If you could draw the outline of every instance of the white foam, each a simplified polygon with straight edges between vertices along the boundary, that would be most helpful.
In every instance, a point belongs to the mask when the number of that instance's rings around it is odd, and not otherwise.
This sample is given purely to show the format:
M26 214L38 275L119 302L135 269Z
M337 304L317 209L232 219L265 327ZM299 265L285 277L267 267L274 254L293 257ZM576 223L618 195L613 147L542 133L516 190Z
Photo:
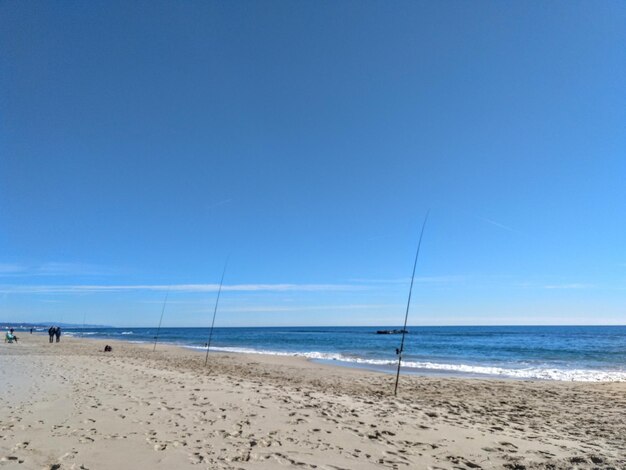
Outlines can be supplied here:
M135 333L132 331L125 331L120 333L122 334L120 335L132 335Z
M492 366L485 366L462 364L453 364L426 362L403 361L402 366L409 369L417 369L427 371L440 371L476 375L494 376L508 378L590 382L626 382L626 371L607 371L588 369L560 369L548 367L507 368ZM398 363L392 360L376 359L366 359L358 357L346 356L336 353L325 353L313 351L309 352L286 352L246 348L224 347L212 347L213 350L223 352L285 356L303 357L311 359L341 361L342 362L376 366L392 366ZM206 347L194 346L186 346L191 349L206 350Z

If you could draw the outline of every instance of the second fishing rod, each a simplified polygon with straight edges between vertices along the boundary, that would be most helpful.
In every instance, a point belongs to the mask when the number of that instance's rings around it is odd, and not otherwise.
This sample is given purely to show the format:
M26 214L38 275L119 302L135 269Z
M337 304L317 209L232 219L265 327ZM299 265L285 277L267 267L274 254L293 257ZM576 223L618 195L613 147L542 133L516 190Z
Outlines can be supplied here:
M205 366L207 365L210 348L213 335L215 320L221 293L224 279L226 271L228 264L228 257L225 263L220 282L217 294L212 320L207 343L207 347L205 361Z

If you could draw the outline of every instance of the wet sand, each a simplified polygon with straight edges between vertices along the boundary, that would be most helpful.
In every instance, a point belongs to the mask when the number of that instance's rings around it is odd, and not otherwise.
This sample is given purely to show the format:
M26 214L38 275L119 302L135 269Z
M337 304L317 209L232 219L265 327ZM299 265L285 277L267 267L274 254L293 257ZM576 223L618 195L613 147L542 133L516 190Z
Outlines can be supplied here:
M394 398L392 375L313 363L300 358L210 353L208 367L204 367L204 354L160 344L154 354L151 346L116 342L112 353L103 353L104 342L63 337L60 344L49 344L46 336L22 334L20 344L0 344L0 468L30 469L138 469L163 468L224 469L364 469L387 468L409 469L544 468L626 468L626 383L570 383L542 381L514 381L402 376L399 396Z

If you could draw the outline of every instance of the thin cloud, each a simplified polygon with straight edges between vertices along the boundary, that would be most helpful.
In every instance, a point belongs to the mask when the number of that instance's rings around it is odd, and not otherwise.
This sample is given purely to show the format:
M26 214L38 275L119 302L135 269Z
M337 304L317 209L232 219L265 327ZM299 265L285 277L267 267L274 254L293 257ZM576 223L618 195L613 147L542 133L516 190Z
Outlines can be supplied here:
M410 282L410 278L386 279L373 279L357 278L353 278L348 280L348 282L352 282L366 284L405 284Z
M50 275L48 276L79 275L106 275L115 273L113 269L101 266L81 263L50 262L42 265L35 269L35 274L43 276Z
M217 292L220 284L179 284L177 285L36 285L32 286L16 285L0 287L0 292L9 293L39 294L44 293L66 293L70 294L91 293L147 291L167 291L185 293L194 293ZM312 292L365 290L364 286L341 284L238 284L234 285L222 285L222 291L241 292Z
M440 276L421 276L415 277L415 282L422 283L451 283L460 282L466 280L468 276L462 275L444 275ZM353 282L365 284L390 284L405 285L410 283L411 277L405 277L407 278L389 279L363 279L359 278L349 279L349 282Z
M4 263L0 263L0 275L12 275L19 274L25 272L28 268L25 266L20 264Z
M345 304L341 305L328 305L306 306L267 306L222 308L221 311L231 313L260 313L283 312L325 311L344 310L355 310L374 309L378 310L389 309L395 309L403 307L399 304L395 305L349 304Z
M427 276L415 277L415 281L419 282L428 283L451 283L460 282L466 280L468 276L458 275L449 275L447 276Z
M82 263L54 262L49 262L41 264L22 264L0 263L0 276L7 277L41 277L72 276L87 276L110 275L117 272L113 269L101 266Z
M595 287L591 284L579 283L570 283L568 284L558 284L546 285L542 287L545 289L586 289Z

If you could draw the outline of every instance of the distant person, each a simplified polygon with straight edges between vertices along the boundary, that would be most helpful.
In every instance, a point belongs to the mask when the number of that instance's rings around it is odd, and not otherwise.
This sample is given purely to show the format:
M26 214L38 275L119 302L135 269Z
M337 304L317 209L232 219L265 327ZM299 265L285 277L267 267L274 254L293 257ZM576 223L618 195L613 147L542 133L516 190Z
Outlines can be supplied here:
M61 332L61 327L57 326L55 330L55 335L57 344L60 340Z
M48 331L49 335L49 342L52 343L53 343L53 339L55 335L56 330L55 326L51 326Z
M33 332L33 328L31 326L30 330L30 334L34 333Z

